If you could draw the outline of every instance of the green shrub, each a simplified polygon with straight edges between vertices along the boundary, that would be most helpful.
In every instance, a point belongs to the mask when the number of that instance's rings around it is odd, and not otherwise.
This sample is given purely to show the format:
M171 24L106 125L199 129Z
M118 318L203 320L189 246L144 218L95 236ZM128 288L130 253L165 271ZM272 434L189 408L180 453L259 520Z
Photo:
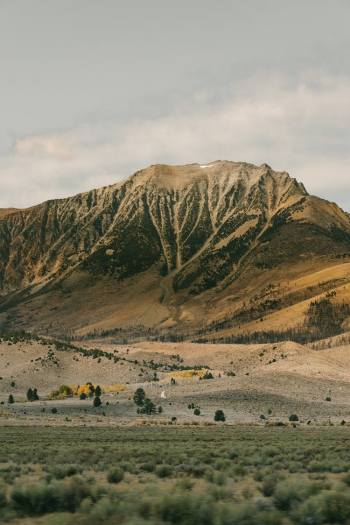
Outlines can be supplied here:
M282 484L278 484L274 492L274 496L273 498L275 506L278 510L288 511L297 503L304 499L305 487L288 482Z
M211 525L214 523L214 519L212 501L207 495L199 495L183 494L172 496L166 495L154 504L153 511L156 517L166 523L170 523L174 525Z
M15 486L10 496L12 508L24 516L39 516L48 513L60 511L73 512L78 508L82 500L90 495L90 490L88 485L81 478L73 477L69 483L33 483Z
M197 407L194 411L194 415L199 416L200 415L200 411Z
M324 516L322 506L322 502L320 496L315 496L308 499L300 505L301 506L292 512L292 518L294 523L300 525L320 525L324 523Z
M329 492L321 495L321 505L323 510L324 516L324 522L334 524L343 524L347 523L350 517L350 493L348 492L345 493L341 492Z
M254 525L258 523L257 518L257 510L252 502L245 502L241 504L234 506L230 506L226 505L221 507L219 511L219 518L218 522L222 525Z
M170 465L166 465L162 464L156 467L154 472L155 472L156 475L161 478L169 477L172 473L172 468Z
M11 507L15 510L26 516L42 515L51 512L56 512L59 508L59 498L56 490L54 486L43 483L33 483L31 484L15 486L11 494Z
M156 464L153 462L148 462L139 465L140 470L148 472L154 472L155 468L156 468Z
M347 472L341 479L342 482L346 484L346 485L350 487L350 472Z
M0 486L0 514L1 516L1 511L3 508L4 510L7 505L6 491L5 488L4 488Z
M222 410L218 410L215 412L214 421L218 422L220 421L225 422L226 419L223 411Z
M53 407L55 408L52 408L51 412L53 413L51 414L57 414L57 408Z
M119 501L115 500L113 501L109 498L105 496L98 501L93 507L91 511L91 515L94 519L94 522L97 523L103 522L107 520L113 516L120 514L120 506Z
M124 472L121 468L117 467L113 467L115 468L110 469L107 474L107 479L109 483L111 483L116 484L121 482L124 478Z
M56 493L59 499L58 510L69 512L75 512L78 508L84 499L91 496L91 488L89 484L82 478L78 476L74 476L69 479L69 482L56 482Z
M82 473L83 469L82 467L78 467L75 465L56 465L50 469L49 472L55 479L59 480L64 479L64 478L73 476L79 473L80 474Z
M299 419L297 415L295 414L293 414L289 416L289 420L290 422L294 422L299 421Z
M308 472L323 472L327 471L327 467L326 467L325 463L319 461L313 460L315 461L311 461L308 466Z
M268 497L272 496L275 490L278 476L274 474L269 474L271 475L268 475L263 478L262 485L260 489L264 496Z

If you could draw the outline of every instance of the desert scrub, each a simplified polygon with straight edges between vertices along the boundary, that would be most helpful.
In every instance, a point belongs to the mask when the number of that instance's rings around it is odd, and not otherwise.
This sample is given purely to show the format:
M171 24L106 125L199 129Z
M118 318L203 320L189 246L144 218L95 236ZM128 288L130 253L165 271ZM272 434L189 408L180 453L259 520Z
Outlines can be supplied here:
M118 522L122 525L140 521L145 524L199 523L199 516L206 523L220 525L224 523L272 525L282 523L297 524L312 523L310 516L315 515L319 523L333 523L336 511L342 520L350 520L346 511L350 496L348 473L350 466L350 438L347 427L311 427L295 430L289 427L256 428L252 427L227 427L219 425L210 427L116 427L112 428L26 427L2 427L0 435L0 451L5 461L0 466L0 473L7 497L4 519L8 521L40 515L44 524L48 513L66 513L64 524L74 519L78 523ZM114 470L128 473L126 482L119 485L107 484L107 475ZM211 508L205 516L194 510L196 505L201 509ZM29 476L31 483L19 483ZM58 523L64 515L56 514ZM67 513L76 513L71 518Z

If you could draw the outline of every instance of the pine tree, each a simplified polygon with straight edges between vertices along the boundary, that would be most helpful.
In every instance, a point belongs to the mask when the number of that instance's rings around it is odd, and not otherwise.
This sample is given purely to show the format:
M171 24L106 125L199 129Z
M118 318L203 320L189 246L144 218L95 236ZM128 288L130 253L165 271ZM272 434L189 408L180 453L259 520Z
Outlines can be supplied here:
M151 415L156 413L156 405L148 398L146 398L144 402L144 405L140 412L146 414Z
M28 401L32 401L32 399L33 393L31 388L29 388L27 392L27 397Z
M94 399L93 404L93 406L98 408L99 407L101 406L101 402L100 397L96 396Z
M100 397L102 393L101 389L99 385L97 385L95 389L95 395L96 397Z
M144 404L145 396L145 392L142 388L138 388L135 392L133 398L134 403L138 406L142 406Z
M8 399L8 403L11 404L15 403L14 402L14 399L12 394L10 394Z
M223 411L221 410L217 410L215 413L214 420L218 422L220 421L225 422L226 419Z

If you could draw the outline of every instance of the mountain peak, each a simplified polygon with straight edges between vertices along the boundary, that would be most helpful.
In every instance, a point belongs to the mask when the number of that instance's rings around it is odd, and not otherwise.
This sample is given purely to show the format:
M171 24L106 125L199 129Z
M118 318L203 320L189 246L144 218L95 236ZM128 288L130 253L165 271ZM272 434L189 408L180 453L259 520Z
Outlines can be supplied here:
M235 300L225 306L234 308L242 286L256 290L282 278L285 273L301 274L309 261L322 268L336 255L341 257L350 251L350 223L348 215L326 201L309 196L303 186L285 172L276 172L265 163L258 167L244 162L217 160L208 163L179 166L156 164L135 173L123 182L66 199L53 200L17 213L4 213L0 220L0 319L11 319L9 312L17 304L23 319L18 327L30 329L32 308L43 310L34 317L41 327L56 326L56 317L70 330L101 323L108 328L129 324L181 323L184 318L202 320L220 297L233 288Z

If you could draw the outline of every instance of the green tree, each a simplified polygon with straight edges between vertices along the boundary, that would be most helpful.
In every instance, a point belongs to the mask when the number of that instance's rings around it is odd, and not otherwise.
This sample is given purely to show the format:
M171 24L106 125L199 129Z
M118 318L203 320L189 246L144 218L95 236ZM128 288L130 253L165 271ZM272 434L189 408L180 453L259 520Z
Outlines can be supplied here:
M8 399L8 403L11 404L15 403L14 402L14 399L12 394L10 394Z
M298 416L295 414L293 414L289 416L289 421L292 422L298 421Z
M163 410L162 406L159 406L158 408L158 412L160 415L163 411Z
M28 401L32 401L33 392L31 388L29 388L27 392L27 397Z
M72 396L73 394L73 392L71 388L67 385L61 385L58 390L59 394L67 395L68 396Z
M144 406L143 407L140 411L140 413L151 415L156 413L156 405L148 398L146 398L144 402Z
M83 391L80 395L80 400L85 400L87 396Z
M138 388L134 393L133 399L134 403L138 406L143 406L144 404L145 396L145 392L142 388Z
M39 397L37 393L37 389L35 388L34 387L32 394L32 400L34 401L39 400Z
M225 422L226 419L223 411L221 410L217 410L215 413L214 420L218 422L220 421Z
M95 395L96 397L100 397L102 393L101 389L99 385L97 385L95 389Z
M200 415L200 411L197 407L194 411L194 415L199 416Z
M99 407L101 406L101 402L100 397L96 396L94 399L93 404L93 406L98 408Z

